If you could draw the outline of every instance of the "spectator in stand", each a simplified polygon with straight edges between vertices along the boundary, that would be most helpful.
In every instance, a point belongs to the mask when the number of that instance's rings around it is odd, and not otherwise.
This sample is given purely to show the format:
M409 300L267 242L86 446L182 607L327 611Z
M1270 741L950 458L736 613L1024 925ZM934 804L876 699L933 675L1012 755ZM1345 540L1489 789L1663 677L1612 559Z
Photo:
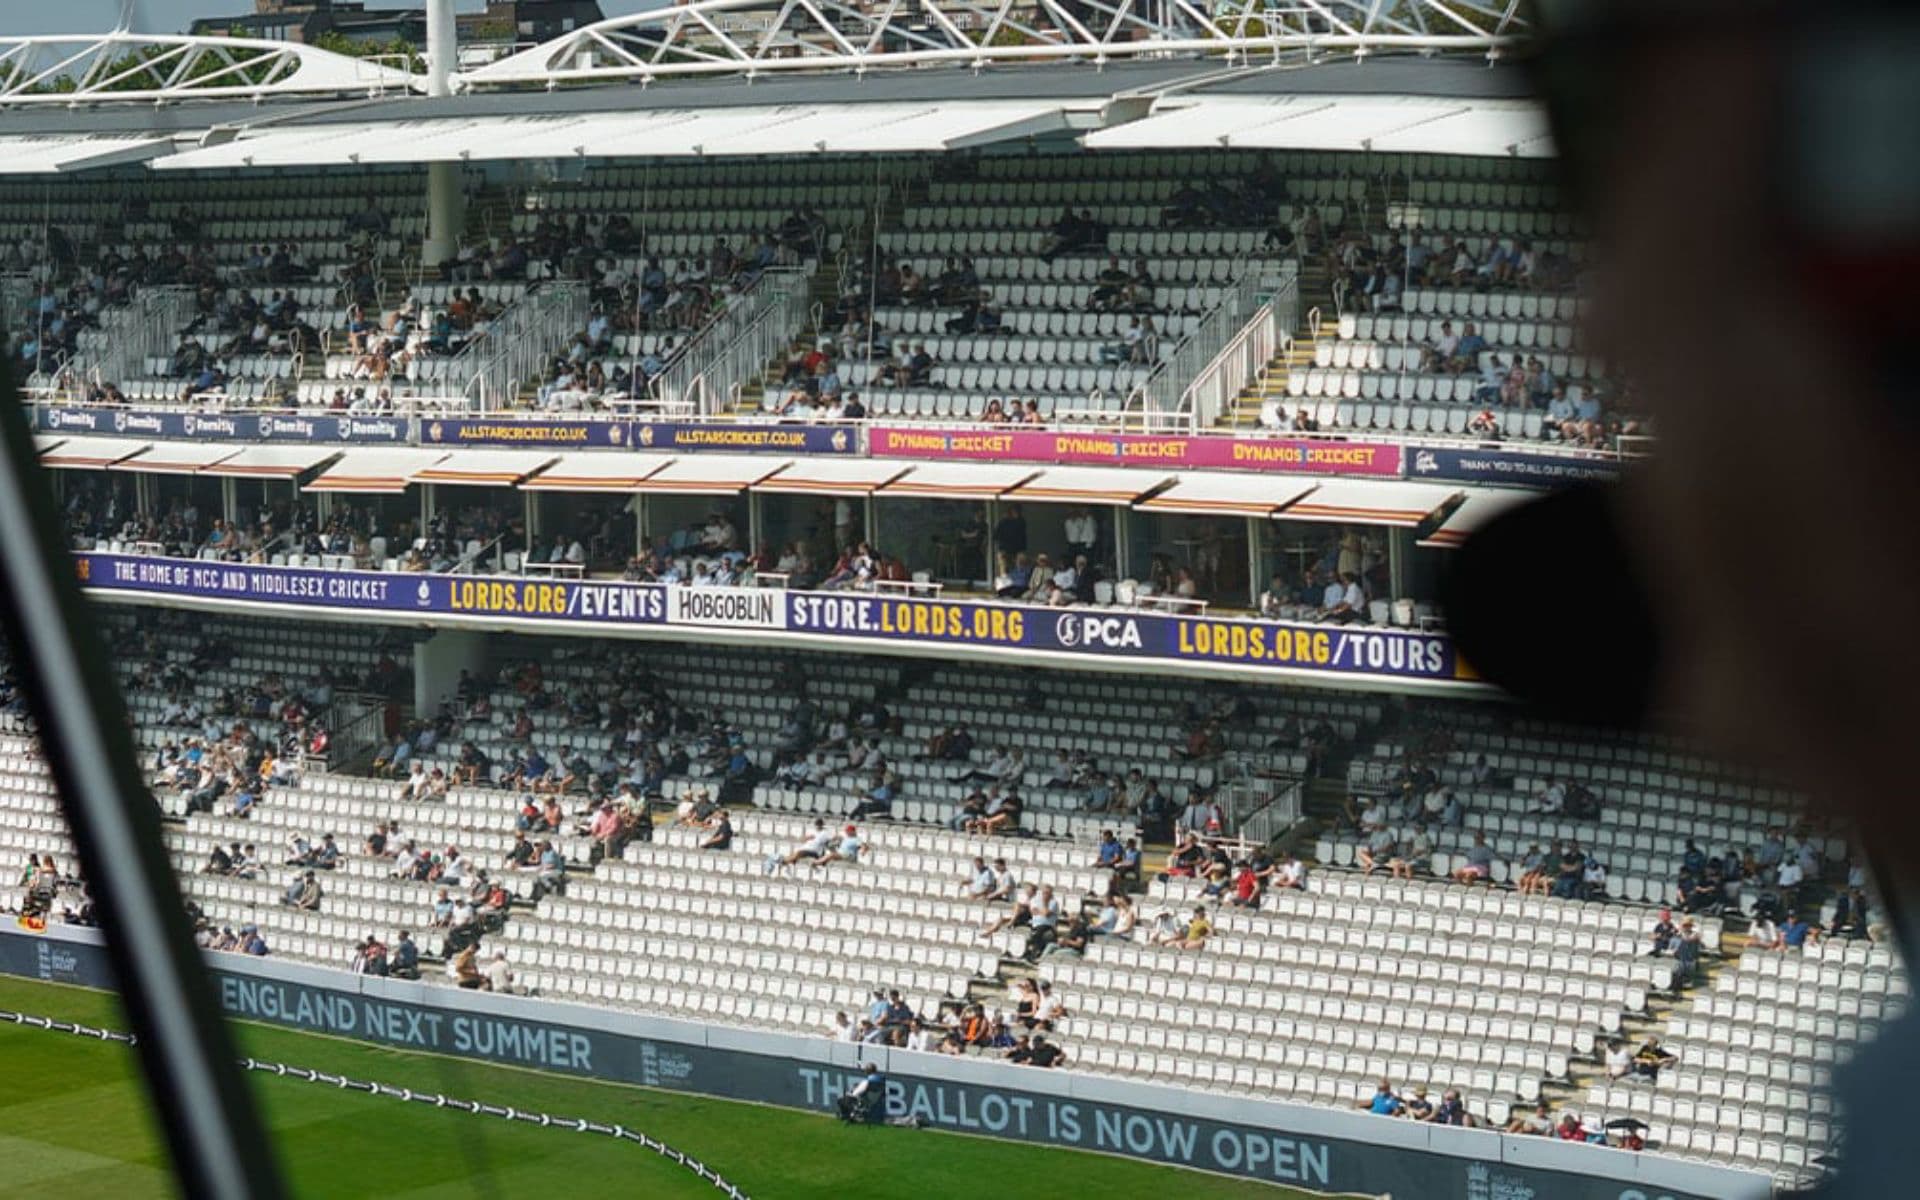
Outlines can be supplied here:
M1518 893L1522 895L1545 895L1551 886L1552 877L1547 868L1547 857L1542 851L1538 843L1533 843L1521 862L1521 872L1516 885Z
M1553 1132L1553 1122L1551 1118L1549 1105L1544 1102L1537 1104L1531 1113L1518 1114L1509 1121L1504 1131L1511 1134L1538 1136L1547 1136Z
M810 871L835 862L858 863L862 855L870 852L870 848L861 837L853 824L847 824L839 836L824 853L810 860L808 864Z
M1471 845L1465 856L1466 861L1453 872L1453 878L1460 883L1490 882L1494 857L1492 850L1486 845L1483 833L1476 832Z
M1381 1077L1372 1098L1357 1103L1356 1108L1378 1115L1394 1117L1400 1115L1405 1106L1403 1102L1393 1089L1390 1080Z
M1780 935L1782 948L1798 951L1804 948L1810 941L1818 942L1818 931L1796 912L1790 912L1786 919L1780 924Z
M318 911L321 903L322 891L313 870L309 869L294 876L281 899L281 903L306 911Z
M1652 956L1658 956L1671 950L1676 946L1679 938L1679 929L1672 920L1672 911L1664 908L1659 911L1658 918L1650 934L1652 947L1648 953Z
M1683 920L1680 927L1679 936L1674 948L1675 968L1673 975L1673 987L1676 991L1696 985L1700 980L1700 964L1703 951L1703 943L1699 930L1691 920Z
M1196 907L1184 928L1170 937L1156 937L1154 944L1165 945L1184 950L1197 950L1202 948L1213 932L1213 927L1204 908Z

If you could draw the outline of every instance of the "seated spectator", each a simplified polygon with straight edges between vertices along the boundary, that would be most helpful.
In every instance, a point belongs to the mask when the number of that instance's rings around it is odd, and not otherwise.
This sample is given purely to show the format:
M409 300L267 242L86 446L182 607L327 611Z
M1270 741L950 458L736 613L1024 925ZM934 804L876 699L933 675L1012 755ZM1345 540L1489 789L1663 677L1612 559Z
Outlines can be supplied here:
M1379 1081L1375 1092L1370 1099L1359 1102L1356 1107L1376 1115L1389 1116L1399 1116L1405 1106L1399 1096L1395 1093L1389 1080L1382 1077Z
M1484 834L1475 832L1472 844L1465 855L1466 861L1453 872L1453 879L1463 883L1490 882L1494 856L1491 848L1486 845Z
M1521 1113L1514 1116L1506 1126L1504 1132L1534 1136L1547 1136L1553 1132L1554 1124L1551 1118L1549 1105L1544 1102L1537 1104L1532 1113Z
M1214 931L1204 908L1196 907L1184 928L1178 930L1171 936L1156 936L1152 944L1169 946L1185 950L1200 950Z

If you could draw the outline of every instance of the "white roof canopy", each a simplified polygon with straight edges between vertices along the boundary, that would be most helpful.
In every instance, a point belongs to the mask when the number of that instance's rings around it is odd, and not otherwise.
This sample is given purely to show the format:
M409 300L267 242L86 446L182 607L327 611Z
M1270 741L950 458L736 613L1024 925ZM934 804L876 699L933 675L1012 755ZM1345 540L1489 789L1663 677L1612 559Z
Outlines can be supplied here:
M1050 467L1037 476L1009 490L1003 498L1011 500L1064 503L1096 503L1114 505L1125 505L1160 487L1173 478L1172 473L1120 468L1082 467Z
M697 454L672 460L662 469L637 483L637 490L690 494L706 494L719 495L736 494L774 474L790 461L774 457L742 455Z
M1550 157L1554 153L1544 109L1537 102L1410 97L1300 95L1265 98L1185 94L1162 99L1148 118L1090 133L1084 143L1094 149L1213 147L1357 151L1398 151L1491 156Z
M1538 493L1518 490L1470 491L1464 501L1449 514L1429 535L1418 542L1422 547L1453 549L1458 547L1477 530L1509 509L1539 498Z
M149 449L110 465L109 469L155 473L193 474L238 453L244 448L238 444L194 441L155 442Z
M320 476L306 484L303 490L395 494L403 492L416 474L446 457L445 451L416 449L363 448L349 450Z
M520 488L532 491L629 492L638 490L641 482L673 461L670 456L659 454L612 452L573 452L560 455L551 466L521 482Z
M1326 481L1275 515L1282 519L1377 525L1412 528L1420 524L1445 502L1462 492L1460 488L1433 484L1387 481L1338 479Z
M1313 479L1285 476L1217 473L1181 475L1171 488L1139 502L1137 507L1143 510L1198 515L1236 515L1265 517L1311 491L1316 485Z
M204 471L209 474L253 477L292 478L329 460L342 452L338 446L288 445L254 445L241 448L238 453L206 467Z
M145 450L153 443L148 440L116 438L72 437L41 453L41 461L48 466L79 469L102 468Z
M753 485L752 491L764 493L791 493L849 495L868 495L906 472L909 464L899 461L820 458L796 460L776 474Z
M559 459L558 453L527 450L462 450L411 474L411 482L479 486L512 486Z
M1040 468L1035 465L954 462L921 465L880 489L879 495L887 497L922 496L983 500L995 498L1039 473Z
M110 137L0 137L0 175L31 174L79 170L142 160L165 152L172 145L168 139L153 135Z

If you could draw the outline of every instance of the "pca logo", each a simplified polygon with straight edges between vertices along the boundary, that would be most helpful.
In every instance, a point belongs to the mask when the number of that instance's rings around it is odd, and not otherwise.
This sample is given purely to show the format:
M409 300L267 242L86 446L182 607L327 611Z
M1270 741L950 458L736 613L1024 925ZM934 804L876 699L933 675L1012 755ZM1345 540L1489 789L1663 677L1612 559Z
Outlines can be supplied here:
M649 447L653 445L655 437L654 431L652 425L642 425L639 429L637 437L641 445Z
M195 436L198 428L198 422L196 416L190 413L183 416L183 426L186 435L190 437Z
M116 411L113 418L113 425L116 432L125 432L128 422L126 414L120 411Z
M608 438L610 443L617 446L623 443L625 435L625 429L621 424L615 423L608 427Z
M427 581L423 580L418 585L416 592L416 601L417 605L424 608L431 604L431 589Z
M444 427L441 422L435 421L428 426L428 434L429 440L437 442L444 440L443 436L444 432Z
M77 579L83 583L89 582L91 577L91 563L89 559L82 558L75 561Z
M830 442L832 449L838 452L846 451L848 444L848 433L844 430L836 430L831 434Z
M1117 648L1140 649L1143 645L1137 622L1127 618L1066 614L1057 619L1055 629L1057 642L1065 648Z

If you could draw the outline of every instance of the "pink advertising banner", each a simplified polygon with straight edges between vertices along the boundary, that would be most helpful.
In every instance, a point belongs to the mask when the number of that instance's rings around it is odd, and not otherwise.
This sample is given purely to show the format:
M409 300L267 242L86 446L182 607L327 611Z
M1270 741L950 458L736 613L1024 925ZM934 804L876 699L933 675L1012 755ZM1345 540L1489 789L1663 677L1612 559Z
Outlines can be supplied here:
M1146 465L1170 467L1241 469L1352 476L1399 477L1402 472L1402 448L1394 444L1307 439L1131 434L1021 430L949 430L906 427L875 427L870 430L869 452L872 456L987 461L1020 460L1066 465Z

